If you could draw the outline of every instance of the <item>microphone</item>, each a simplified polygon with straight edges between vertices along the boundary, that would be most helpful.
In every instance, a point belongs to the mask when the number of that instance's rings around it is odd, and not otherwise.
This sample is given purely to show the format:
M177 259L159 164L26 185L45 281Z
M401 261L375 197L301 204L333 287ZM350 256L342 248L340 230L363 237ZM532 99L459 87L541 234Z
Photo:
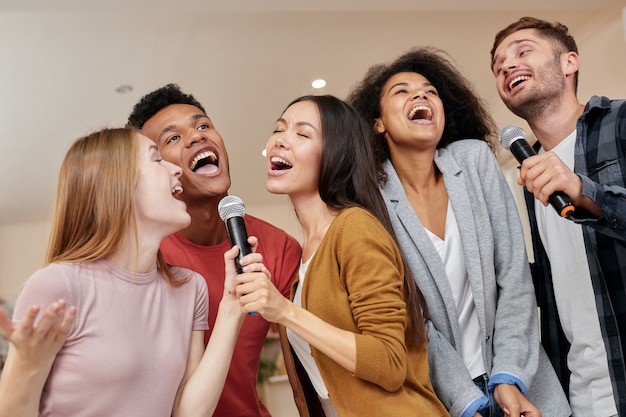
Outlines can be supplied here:
M237 245L239 248L239 253L235 261L235 265L238 273L242 273L242 269L239 262L242 257L252 252L251 248L247 240L248 236L244 221L245 207L242 200L238 197L234 196L226 196L218 203L218 212L221 219L225 222L228 234L229 240L232 246Z
M512 124L502 128L499 134L501 145L506 149L510 151L520 164L526 159L537 154L527 141L525 132L521 127ZM555 209L560 216L567 218L574 212L575 208L570 198L566 194L561 191L557 191L549 197L549 202Z

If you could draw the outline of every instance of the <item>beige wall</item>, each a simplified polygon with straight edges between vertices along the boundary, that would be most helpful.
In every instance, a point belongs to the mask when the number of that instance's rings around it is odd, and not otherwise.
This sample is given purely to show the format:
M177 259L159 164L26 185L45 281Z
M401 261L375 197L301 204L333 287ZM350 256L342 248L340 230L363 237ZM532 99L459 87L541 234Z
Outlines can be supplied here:
M287 196L276 196L276 203L271 205L260 205L250 206L246 205L246 212L252 215L260 218L276 226L281 228L298 240L300 242L302 242L302 233L293 208Z
M17 294L23 282L37 269L43 265L47 245L50 226L48 222L5 225L0 225L0 299L13 300Z

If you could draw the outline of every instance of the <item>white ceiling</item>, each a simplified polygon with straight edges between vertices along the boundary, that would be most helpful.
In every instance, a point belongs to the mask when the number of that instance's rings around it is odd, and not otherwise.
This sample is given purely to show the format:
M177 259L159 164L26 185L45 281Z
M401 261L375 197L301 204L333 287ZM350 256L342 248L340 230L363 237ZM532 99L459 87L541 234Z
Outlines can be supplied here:
M448 51L487 102L501 126L519 121L504 108L497 97L489 67L489 52L495 32L525 14L566 23L578 41L582 59L579 95L582 101L596 93L626 98L626 45L622 16L623 0L528 0L521 6L509 1L492 4L492 0L442 0L427 3L404 0L323 0L302 2L290 0L203 0L115 0L90 2L85 0L0 0L0 185L4 196L0 201L0 225L43 221L49 219L60 161L70 143L79 136L101 127L123 125L135 102L146 93L172 81L196 96L204 105L225 140L231 160L233 185L231 192L242 197L247 205L270 205L278 199L265 191L265 163L260 153L277 117L291 99L311 91L310 81L322 77L329 82L323 91L343 97L370 65L392 59L412 46L431 45ZM116 93L117 86L131 84L134 90L126 94Z

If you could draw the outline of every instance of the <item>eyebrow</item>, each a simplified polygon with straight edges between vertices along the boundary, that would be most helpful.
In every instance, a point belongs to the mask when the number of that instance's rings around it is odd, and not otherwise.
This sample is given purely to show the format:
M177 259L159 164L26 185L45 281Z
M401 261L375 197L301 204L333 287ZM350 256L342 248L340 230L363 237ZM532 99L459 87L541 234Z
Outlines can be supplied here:
M523 38L523 39L514 40L507 45L507 49L513 46L518 45L521 43L526 42L530 42L534 44L538 44L535 40L527 38ZM495 64L499 57L499 55L494 55L494 57L492 61L491 65L492 69L494 65Z
M406 87L410 86L408 82L399 82L389 87L388 91L390 91L396 87L402 86ZM431 83L429 82L425 82L421 84L424 87L433 87L435 86Z
M317 132L318 130L314 125L308 122L303 121L301 122L295 122L296 126L308 126L310 127ZM281 122L287 124L287 121L283 118L281 117L276 120L276 122Z
M158 134L157 139L159 142L163 136L167 133L176 128L178 126L175 124L171 124L167 126ZM205 118L210 121L210 119L207 115L202 113L198 113L191 116L191 120L194 121Z

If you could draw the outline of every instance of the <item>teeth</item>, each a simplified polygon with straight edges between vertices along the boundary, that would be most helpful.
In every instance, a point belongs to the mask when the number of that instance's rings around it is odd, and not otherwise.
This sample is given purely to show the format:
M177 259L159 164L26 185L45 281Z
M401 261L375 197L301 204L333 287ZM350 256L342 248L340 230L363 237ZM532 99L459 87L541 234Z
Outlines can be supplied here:
M190 169L194 170L198 162L203 159L208 158L216 159L216 156L214 152L210 151L205 151L205 152L198 154L194 159L191 164Z
M180 195L183 191L183 190L182 186L178 185L173 188L172 193L175 197L176 196Z
M509 83L508 87L511 89L518 83L522 81L529 80L530 78L531 77L526 75L522 75L515 78Z
M408 117L412 120L415 115L417 111L426 111L427 115L426 119L431 120L432 118L432 111L428 106L424 105L417 105L410 110Z
M291 167L293 166L290 163L279 157L275 156L276 157L272 157L271 160L272 163L285 165Z

